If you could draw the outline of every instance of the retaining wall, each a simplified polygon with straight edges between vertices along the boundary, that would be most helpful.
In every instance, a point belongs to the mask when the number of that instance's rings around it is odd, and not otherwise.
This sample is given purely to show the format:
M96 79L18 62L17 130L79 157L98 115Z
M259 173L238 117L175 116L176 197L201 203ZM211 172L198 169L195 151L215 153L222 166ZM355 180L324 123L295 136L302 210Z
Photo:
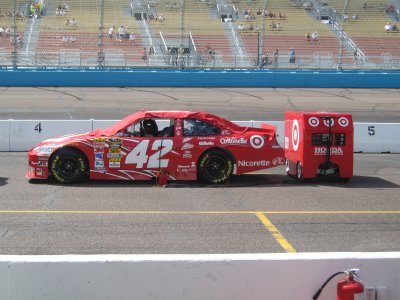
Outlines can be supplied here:
M332 273L350 268L360 268L359 275L366 287L379 287L378 300L400 300L400 251L387 253L308 253L286 254L228 254L206 255L141 255L63 256L0 256L0 299L23 300L27 299L88 300L130 299L217 300L225 299L234 300L250 299L255 300L303 300L312 299L313 294ZM330 282L323 291L319 300L336 299L336 284L344 275L340 275ZM370 300L376 298L364 298Z
M118 121L116 120L0 120L0 151L26 151L39 142L49 138L53 138L61 135L77 133L88 132L100 128L106 128ZM395 153L400 153L400 124L392 123L374 123L355 123L354 148L354 152L377 153L382 153L386 152ZM236 121L239 125L260 127L262 123L273 124L277 126L277 134L278 142L283 146L283 121Z
M77 69L2 69L0 73L0 86L13 86L17 87L26 86L44 86L79 87L83 86L90 87L97 87L101 86L116 87L128 86L133 87L261 87L295 87L300 88L304 87L319 88L400 88L400 71L371 71L365 70L361 71L309 70L250 70L230 69L226 70L168 69L136 69L132 70L126 69L121 70L115 69Z

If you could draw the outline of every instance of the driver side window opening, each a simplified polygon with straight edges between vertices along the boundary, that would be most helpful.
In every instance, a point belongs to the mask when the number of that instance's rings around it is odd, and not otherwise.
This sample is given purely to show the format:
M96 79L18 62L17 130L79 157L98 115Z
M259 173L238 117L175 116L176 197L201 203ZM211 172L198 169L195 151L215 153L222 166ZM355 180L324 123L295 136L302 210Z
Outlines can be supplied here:
M151 137L174 137L174 118L144 118L138 122L131 125L126 128L124 132L124 136L130 136Z
M221 130L217 127L207 122L196 119L188 118L184 119L183 120L183 126L184 136L202 136L219 135Z

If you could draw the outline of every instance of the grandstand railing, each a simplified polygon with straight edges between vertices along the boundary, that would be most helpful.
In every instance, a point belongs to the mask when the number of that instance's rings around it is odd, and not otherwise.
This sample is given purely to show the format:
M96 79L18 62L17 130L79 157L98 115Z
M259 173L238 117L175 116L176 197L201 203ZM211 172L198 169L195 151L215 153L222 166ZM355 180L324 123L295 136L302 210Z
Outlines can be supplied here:
M400 40L400 32L386 33L383 29L383 23L379 32L364 28L359 36L370 39L370 43L359 44L358 34L349 34L343 30L342 14L331 7L322 6L319 0L308 1L314 5L312 9L304 8L301 0L255 0L250 2L242 0L181 0L177 1L159 0L100 0L96 1L84 0L67 0L69 8L66 16L55 17L60 0L40 0L43 10L32 15L30 5L32 1L14 0L1 0L0 5L0 26L10 30L8 34L4 32L0 37L0 68L144 68L229 68L270 69L366 69L400 70ZM298 18L288 18L283 25L283 31L271 31L265 23L272 21L258 16L254 21L259 26L259 31L243 32L238 30L238 23L250 24L254 22L245 20L244 11L247 6L255 11L259 9L268 10L271 6L276 13L279 9L295 12L307 10L308 23L321 25L321 11L329 12L329 22L324 22L326 30L322 39L335 41L324 48L317 43L306 43L303 30L285 32L285 26L291 22L299 22ZM280 54L277 63L273 58L272 48L277 37L282 41L279 47ZM293 45L297 53L295 63L289 65L288 52ZM118 27L123 23L127 31L123 39L117 37ZM78 26L63 25L67 19L73 17L78 19ZM77 38L76 42L65 43L60 40L65 36ZM142 52L144 48L155 50L144 59ZM108 32L111 25L115 25L115 33L109 39ZM386 16L383 12L377 20L381 20ZM136 36L131 41L130 35Z

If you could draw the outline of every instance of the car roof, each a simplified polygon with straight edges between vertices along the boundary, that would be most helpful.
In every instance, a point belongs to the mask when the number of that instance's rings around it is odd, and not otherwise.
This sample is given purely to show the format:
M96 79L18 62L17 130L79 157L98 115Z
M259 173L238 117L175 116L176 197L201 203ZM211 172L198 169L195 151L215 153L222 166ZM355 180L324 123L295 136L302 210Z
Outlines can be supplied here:
M135 122L142 119L147 118L192 118L202 120L209 122L214 125L218 125L229 130L243 132L244 128L232 122L212 114L205 112L179 111L148 111L142 110L140 111L128 116L122 120L111 127L105 130L107 134L115 134L122 129Z

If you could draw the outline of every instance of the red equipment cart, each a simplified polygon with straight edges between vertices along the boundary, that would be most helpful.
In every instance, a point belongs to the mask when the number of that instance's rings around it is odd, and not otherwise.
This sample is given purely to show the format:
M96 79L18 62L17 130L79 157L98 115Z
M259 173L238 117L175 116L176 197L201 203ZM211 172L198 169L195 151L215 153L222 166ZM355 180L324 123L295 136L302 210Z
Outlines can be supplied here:
M285 158L285 165L287 174L295 177L300 181L304 179L322 177L335 177L347 182L353 175L353 152L354 132L352 118L352 114L323 112L285 112L285 119L284 140Z

